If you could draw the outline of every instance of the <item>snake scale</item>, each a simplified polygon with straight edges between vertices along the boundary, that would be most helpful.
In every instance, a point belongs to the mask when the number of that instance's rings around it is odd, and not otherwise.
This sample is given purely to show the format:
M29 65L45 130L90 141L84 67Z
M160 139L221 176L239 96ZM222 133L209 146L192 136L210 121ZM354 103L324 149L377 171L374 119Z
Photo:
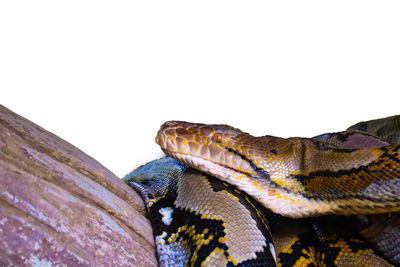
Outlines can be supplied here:
M167 156L138 168L124 178L125 182L139 192L144 200L153 226L160 266L383 266L400 265L400 146L400 115L387 118L359 123L342 132L324 134L311 138L282 138L270 136L255 137L229 126L199 124L175 121L163 123L155 139Z

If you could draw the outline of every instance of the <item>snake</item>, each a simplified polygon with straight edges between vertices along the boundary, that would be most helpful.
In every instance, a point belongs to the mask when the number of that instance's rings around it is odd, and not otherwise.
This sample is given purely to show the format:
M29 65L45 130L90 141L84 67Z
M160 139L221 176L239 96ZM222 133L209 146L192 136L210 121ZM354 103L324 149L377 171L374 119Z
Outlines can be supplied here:
M143 165L124 177L124 181L140 193L146 204L154 230L160 266L387 266L400 264L400 218L397 213L400 209L400 174L399 115L357 124L342 132L324 134L311 138L284 138L269 136L256 137L230 126L170 121L163 124L157 134L156 141L167 157Z

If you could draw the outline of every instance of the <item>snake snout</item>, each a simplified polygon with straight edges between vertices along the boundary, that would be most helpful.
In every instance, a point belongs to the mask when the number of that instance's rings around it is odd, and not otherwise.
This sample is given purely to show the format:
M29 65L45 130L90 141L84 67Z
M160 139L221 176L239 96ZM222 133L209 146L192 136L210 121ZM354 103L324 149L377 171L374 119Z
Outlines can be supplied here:
M207 126L203 124L198 124L190 123L182 121L168 121L163 124L160 128L156 137L156 142L168 155L168 152L190 154L197 154L203 145L209 143L207 140L209 137L211 129L207 129L206 130Z

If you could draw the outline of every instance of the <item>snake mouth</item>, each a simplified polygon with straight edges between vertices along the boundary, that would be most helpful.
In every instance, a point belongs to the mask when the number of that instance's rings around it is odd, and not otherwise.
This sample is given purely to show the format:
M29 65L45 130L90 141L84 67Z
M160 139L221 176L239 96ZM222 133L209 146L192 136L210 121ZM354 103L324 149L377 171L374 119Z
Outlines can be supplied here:
M163 151L168 155L176 159L177 160L203 172L216 177L231 184L237 184L239 180L243 181L244 180L255 179L251 174L242 172L222 165L218 163L214 162L198 157L181 153L176 153L167 151Z

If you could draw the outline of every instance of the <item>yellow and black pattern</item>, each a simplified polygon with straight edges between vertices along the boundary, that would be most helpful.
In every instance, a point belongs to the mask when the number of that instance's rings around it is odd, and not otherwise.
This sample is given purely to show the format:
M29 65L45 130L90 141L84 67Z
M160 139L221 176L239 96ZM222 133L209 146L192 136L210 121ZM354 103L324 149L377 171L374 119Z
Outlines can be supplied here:
M365 239L356 234L348 233L340 235L336 233L329 235L323 233L317 228L318 222L313 222L314 230L301 233L297 235L286 244L288 245L280 251L277 258L278 262L278 266L286 267L295 266L391 266L388 262L381 257L377 251L372 248Z
M295 220L271 213L237 189L214 178L203 174L167 157L147 164L139 168L129 175L124 180L145 196L155 234L157 249L161 266L352 266L390 266L381 253L374 249L366 239L357 233L360 229L366 228L363 221L356 216L332 216ZM205 184L212 196L203 191L201 181ZM217 199L218 192L229 197L226 199ZM244 206L250 216L245 220L246 214L240 211ZM229 202L230 196L234 202L233 206ZM218 204L205 200L217 200ZM256 251L257 243L262 250ZM268 226L267 220L271 222L271 227ZM205 216L203 208L208 210ZM184 196L178 198L179 193ZM180 187L185 188L183 193ZM234 241L229 243L229 238ZM231 214L230 218L225 215ZM181 178L184 182L180 183Z
M164 158L139 168L125 178L126 182L146 195L150 217L155 231L155 237L161 266L276 266L274 249L264 209L259 204L237 189L213 177L205 175L170 158ZM143 185L137 186L138 181Z
M205 126L200 130L188 123L183 123L189 130L179 127L175 130L165 130L169 134L178 134L174 143L157 136L157 142L166 144L165 150L177 148L189 154L200 147L190 141L192 131L211 136L211 139L195 136L196 142L207 142L208 148L200 153L207 155L207 161L183 156L184 161L190 165L216 175L219 179L195 170L184 164L167 157L144 165L125 177L124 180L141 194L146 203L154 230L160 266L381 266L400 266L400 213L376 214L381 212L398 210L400 166L400 145L391 145L386 141L396 139L396 127L389 127L380 119L375 127L364 126L373 134L351 131L321 135L312 139L294 138L288 140L268 136L248 141L251 136L228 126L219 126L232 136L239 139L242 147L221 147L228 154L220 154L216 146L228 137ZM267 198L272 206L280 206L277 210L285 209L295 214L302 214L299 210L288 206L307 205L308 216L329 213L352 214L374 214L349 216L331 215L316 218L296 219L286 218L271 212L237 188L249 191L249 178L255 178L250 187L272 198ZM273 190L264 190L261 180L268 180ZM297 193L309 199L304 202L292 198ZM385 140L376 137L377 129L389 137ZM272 164L280 171L274 172L264 167ZM386 119L390 125L397 121L397 116ZM252 195L265 206L266 202L261 201L258 194ZM258 156L260 149L265 152L263 158ZM223 181L233 182L235 187ZM220 167L215 161L222 162Z
M296 220L285 218L279 227L272 232L277 254L277 258L278 266L393 266L385 258L382 253L372 246L368 240L359 234L359 230L365 227L366 221L357 216L341 216L331 215L318 218L312 218Z
M388 204L382 209L389 209L390 206L396 207L400 207L400 184L397 178L400 177L400 145L394 145L390 146L384 146L376 149L377 158L365 165L355 166L349 169L328 169L311 171L306 174L294 174L286 179L294 179L302 184L304 190L303 194L309 198L322 200L351 199L363 199L375 202ZM360 206L359 209L368 208Z
M358 232L366 239L386 258L392 263L393 263L400 267L400 213L387 213L368 216L366 225ZM348 128L348 131L360 131L377 137L387 143L400 143L400 116L399 115L386 118L363 122L358 123Z

